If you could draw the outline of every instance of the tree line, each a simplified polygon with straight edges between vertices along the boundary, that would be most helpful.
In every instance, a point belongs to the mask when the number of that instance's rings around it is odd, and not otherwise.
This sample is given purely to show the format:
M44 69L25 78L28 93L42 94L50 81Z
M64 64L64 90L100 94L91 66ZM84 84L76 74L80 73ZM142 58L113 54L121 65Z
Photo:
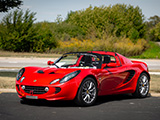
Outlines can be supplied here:
M86 10L73 11L69 12L66 19L62 22L61 16L57 16L56 22L47 22L47 21L35 23L36 18L35 17L36 13L32 12L29 10L23 11L18 9L13 12L9 13L1 20L0 27L0 48L4 50L22 52L47 52L60 47L60 42L71 41L73 37L80 41L87 40L92 40L93 42L97 40L107 41L108 38L112 37L116 37L116 43L119 39L123 39L124 45L125 43L124 38L126 38L134 44L136 44L139 39L144 39L147 41L151 40L152 41L160 41L160 17L156 16L150 17L149 21L146 21L141 9L137 5L137 8L131 5L119 4L115 4L117 5L109 6L94 7L90 6Z

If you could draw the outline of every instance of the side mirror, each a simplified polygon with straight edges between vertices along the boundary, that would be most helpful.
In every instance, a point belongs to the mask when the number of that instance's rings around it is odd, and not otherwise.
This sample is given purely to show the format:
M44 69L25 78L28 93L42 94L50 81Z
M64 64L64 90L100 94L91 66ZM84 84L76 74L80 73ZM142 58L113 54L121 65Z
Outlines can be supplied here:
M105 62L103 65L102 63L101 69L104 69L105 68L107 64Z
M49 61L48 60L47 65L51 65L55 63L53 61Z
M106 65L110 68L114 68L117 67L117 64L115 63L109 63Z

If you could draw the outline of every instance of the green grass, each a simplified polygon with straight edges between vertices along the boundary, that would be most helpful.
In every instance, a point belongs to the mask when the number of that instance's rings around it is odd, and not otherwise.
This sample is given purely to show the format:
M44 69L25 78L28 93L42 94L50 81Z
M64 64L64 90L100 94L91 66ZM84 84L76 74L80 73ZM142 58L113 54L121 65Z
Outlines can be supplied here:
M144 52L140 55L136 56L132 56L131 58L136 58L149 59L160 59L160 45L158 45L158 44L153 42L149 42L150 47Z

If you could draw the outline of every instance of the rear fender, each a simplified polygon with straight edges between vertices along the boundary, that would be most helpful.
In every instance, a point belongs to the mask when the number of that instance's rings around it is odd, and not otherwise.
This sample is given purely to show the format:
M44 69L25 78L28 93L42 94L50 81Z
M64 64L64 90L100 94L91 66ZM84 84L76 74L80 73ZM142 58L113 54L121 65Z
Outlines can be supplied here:
M146 67L142 67L146 70L144 71L148 71L148 67L146 63L141 61L132 61L132 63L137 64L135 63L139 64L138 63L144 66Z

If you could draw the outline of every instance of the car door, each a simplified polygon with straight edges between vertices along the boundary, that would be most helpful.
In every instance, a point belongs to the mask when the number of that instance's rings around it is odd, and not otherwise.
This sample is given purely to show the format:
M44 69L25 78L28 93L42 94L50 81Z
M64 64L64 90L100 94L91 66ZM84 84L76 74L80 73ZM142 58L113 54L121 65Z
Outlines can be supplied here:
M101 72L100 91L101 91L100 93L101 95L105 95L113 93L115 93L120 87L122 85L128 74L129 73L124 71L126 71L126 67L124 66L119 65L118 67L115 57L114 59L114 56L110 56L113 58L111 58L111 62L109 64L108 62L108 67L103 69Z

